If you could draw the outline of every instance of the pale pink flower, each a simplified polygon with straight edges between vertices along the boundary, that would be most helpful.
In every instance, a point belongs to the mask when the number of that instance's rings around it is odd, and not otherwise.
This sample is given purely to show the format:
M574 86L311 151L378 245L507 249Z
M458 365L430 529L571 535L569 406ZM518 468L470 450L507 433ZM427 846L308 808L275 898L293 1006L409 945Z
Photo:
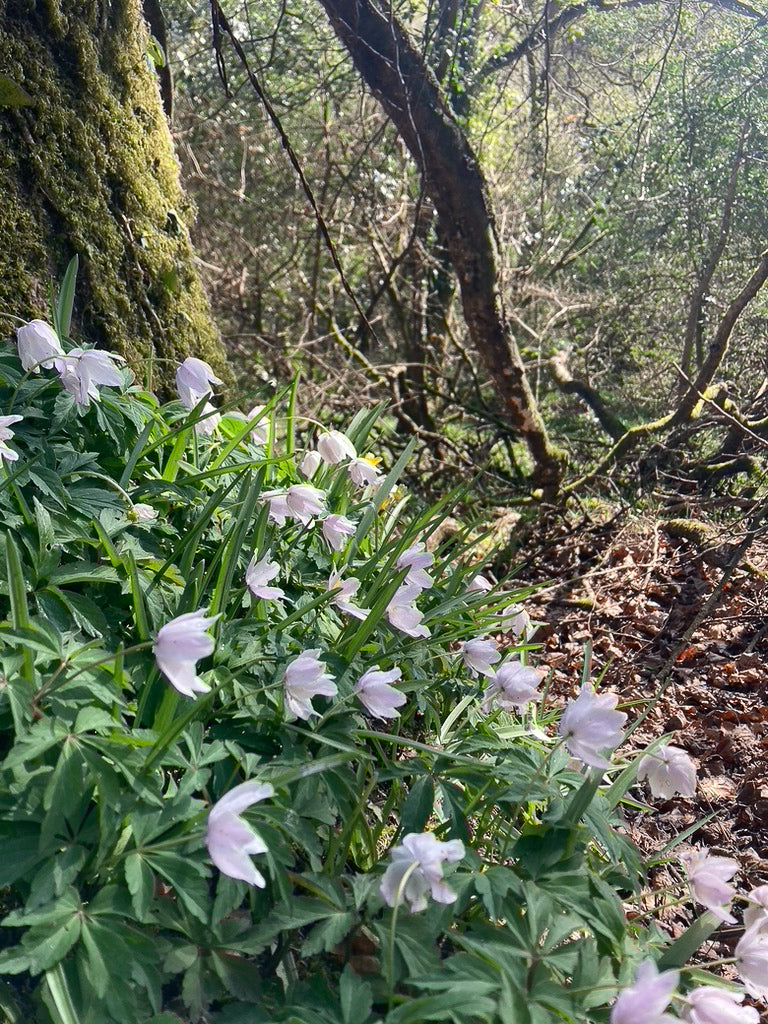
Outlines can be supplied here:
M426 909L428 891L437 903L452 904L458 896L447 886L443 878L443 863L456 863L464 857L464 845L459 839L441 843L432 833L410 833L404 837L401 845L391 848L389 852L392 862L387 868L380 885L381 896L389 907L395 907L403 898L408 902L411 913Z
M135 503L128 512L128 517L137 523L142 522L154 522L158 517L158 512L153 506L142 503Z
M296 484L288 488L285 498L290 514L305 525L314 517L326 513L324 492L309 484Z
M177 391L182 405L188 410L194 409L200 402L204 396L212 394L211 385L219 385L223 383L221 379L217 377L209 364L203 360L193 357L188 357L178 367L175 375Z
M268 501L269 507L268 518L279 526L283 526L287 518L294 516L288 505L287 498L287 492L284 490L273 490L260 494L260 500Z
M708 910L721 922L734 923L736 919L730 914L731 901L735 895L735 889L728 883L739 868L738 862L731 858L713 856L703 849L680 855L681 861L685 867L694 899Z
M258 562L254 554L246 570L245 578L247 587L255 597L268 601L283 600L286 595L281 588L267 585L280 573L280 566L275 562L269 562L269 555L265 554Z
M201 418L197 419L194 425L194 430L198 436L212 436L219 425L221 420L221 416L210 402L206 402L199 414Z
M322 531L326 540L334 551L341 552L346 546L349 538L354 535L356 528L355 524L345 516L341 515L329 515L322 521Z
M302 460L300 468L302 474L309 479L313 477L317 471L322 461L320 454L315 451L307 451Z
M744 999L745 994L707 986L697 988L686 995L687 1005L683 1012L683 1019L694 1024L759 1024L760 1018L759 1012L754 1007L744 1007L739 1005Z
M253 428L250 434L250 438L253 443L257 445L266 445L268 441L270 425L268 419L262 418L266 407L263 405L256 405L247 413L246 418L248 422L255 420L260 420L259 424Z
M267 848L260 836L239 815L246 808L259 801L273 795L272 785L249 781L234 787L212 807L208 817L206 843L211 860L221 873L229 877L262 888L267 884L260 872L254 866L249 855L267 852Z
M73 348L66 356L56 361L61 384L79 406L85 408L89 406L91 401L98 401L100 397L98 387L103 386L115 387L122 385L122 378L113 360L123 361L122 357L96 349Z
M461 647L460 652L463 661L470 673L492 676L496 673L492 666L502 658L498 650L498 643L492 639L474 638L463 643Z
M390 625L402 632L414 638L424 638L430 635L429 629L422 624L423 613L418 610L412 602L421 594L421 587L404 583L398 589L387 606L386 615Z
M613 750L621 742L627 715L616 710L618 699L614 694L596 694L589 685L585 685L578 698L569 702L560 721L559 732L569 752L590 767L607 768L611 765L600 752Z
M426 571L434 562L434 556L429 552L425 551L425 544L419 541L402 553L398 558L396 564L399 569L409 567L404 583L415 586L422 590L431 587L433 583L433 577Z
M516 638L531 632L531 620L529 615L525 609L519 604L511 604L503 609L500 617L499 626L500 630L506 632L512 632Z
M747 929L735 947L736 967L745 985L747 992L754 997L768 1000L768 932L764 931L759 923Z
M346 435L336 429L320 435L317 442L317 451L321 458L329 465L335 465L347 458L355 459L357 454L354 445Z
M694 796L696 789L696 769L690 757L683 749L670 745L662 745L643 757L639 763L637 775L638 781L647 780L653 796L662 799L670 799L676 792L684 797Z
M386 671L380 670L378 666L374 666L363 674L355 686L355 694L373 717L381 719L388 719L398 717L399 713L396 709L404 704L407 698L404 694L389 685L401 677L401 670L397 668Z
M319 713L312 707L311 700L318 695L331 697L337 695L337 688L331 676L324 671L324 665L319 659L320 649L309 649L297 657L286 667L284 677L284 690L286 703L290 712L298 718L305 720Z
M768 932L768 885L763 885L755 888L748 893L746 898L749 902L743 913L743 922L745 929L757 926L763 931Z
M18 460L18 453L14 450L8 447L6 442L13 439L15 433L10 427L24 418L20 415L10 415L8 416L0 416L0 462L3 460L11 462Z
M522 712L527 704L538 699L538 688L547 670L525 667L518 659L504 662L497 670L486 693L483 707L486 712L492 703L509 712L515 710Z
M39 373L41 368L52 369L57 362L57 357L64 355L60 340L54 330L42 320L35 319L17 329L17 343L19 356L23 370Z
M220 616L207 617L204 609L176 617L159 630L153 649L157 666L176 690L185 696L194 697L196 693L206 693L211 688L196 675L196 662L200 659L206 657L213 653L216 641L206 632Z
M330 592L336 592L331 601L339 610L349 615L362 620L366 618L368 613L353 603L351 599L358 593L360 581L353 578L341 579L341 574L337 571L332 571L326 589Z
M467 591L471 593L475 592L486 593L492 590L493 585L486 577L481 574L478 574L473 577L467 587Z
M638 965L634 984L620 993L612 1009L610 1020L612 1024L672 1024L678 1019L665 1012L679 981L679 971L658 972L656 965L652 961L648 960Z
M374 486L380 481L380 475L373 461L369 458L354 458L349 464L347 468L350 478L359 487Z

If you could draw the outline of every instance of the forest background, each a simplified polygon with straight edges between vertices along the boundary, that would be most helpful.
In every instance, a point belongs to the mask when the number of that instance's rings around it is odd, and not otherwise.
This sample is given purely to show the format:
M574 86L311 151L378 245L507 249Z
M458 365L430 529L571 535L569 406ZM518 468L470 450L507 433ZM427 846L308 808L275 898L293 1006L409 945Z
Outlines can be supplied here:
M765 339L766 14L741 0L510 3L487 0L162 3L9 0L0 13L0 312L13 319L49 318L66 345L92 344L128 360L96 381L72 380L92 356L70 347L53 377L48 355L27 366L22 330L2 354L5 565L0 629L2 782L3 900L0 1007L10 1021L133 1021L251 1021L257 1003L271 1019L353 1023L439 1019L615 1020L646 956L687 972L680 989L684 1020L708 959L759 999L768 993L768 931L746 929L766 951L751 982L735 930L685 907L688 881L676 862L681 842L722 861L754 904L768 854L768 714L755 695L765 689L767 367ZM439 906L405 915L377 884L388 848L425 830L472 851L455 917ZM211 872L202 834L240 779L270 802L256 810L269 877ZM618 762L571 762L567 718L581 683L583 701L622 706L632 718ZM191 617L212 633L197 639L204 666L190 694L149 653ZM652 790L660 814L630 793L647 750L669 739L683 747L683 785ZM403 683L387 716L402 733L373 730L359 686L382 666ZM530 671L546 687L493 710L495 669ZM291 667L309 656L317 701L340 695L291 719ZM478 1009L458 1004L443 970L484 997ZM516 951L487 960L491 931ZM408 591L414 560L434 570ZM366 939L370 983L353 946ZM758 1013L748 1004L733 1012L746 1024ZM193 370L201 388L174 389Z

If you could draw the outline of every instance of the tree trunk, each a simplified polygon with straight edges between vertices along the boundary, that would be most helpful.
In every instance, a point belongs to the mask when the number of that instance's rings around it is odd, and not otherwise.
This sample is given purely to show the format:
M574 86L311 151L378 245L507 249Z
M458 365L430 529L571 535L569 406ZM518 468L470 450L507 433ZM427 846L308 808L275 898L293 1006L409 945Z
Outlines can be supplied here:
M525 440L535 464L535 481L547 497L556 495L564 468L562 454L550 443L524 370L522 360L504 311L499 286L499 267L496 232L485 180L472 149L448 107L436 81L396 18L377 9L371 0L320 0L338 37L347 48L361 76L387 112L424 176L425 188L436 209L447 249L459 282L465 319L469 332L501 399L511 426Z
M50 282L59 280L73 254L81 258L72 324L77 339L124 354L141 376L152 366L155 386L171 379L174 362L193 353L221 369L226 358L195 268L187 227L190 210L179 185L179 171L153 68L147 58L149 38L137 0L54 0L33 4L25 0L8 0L0 15L0 310L22 317L47 316Z

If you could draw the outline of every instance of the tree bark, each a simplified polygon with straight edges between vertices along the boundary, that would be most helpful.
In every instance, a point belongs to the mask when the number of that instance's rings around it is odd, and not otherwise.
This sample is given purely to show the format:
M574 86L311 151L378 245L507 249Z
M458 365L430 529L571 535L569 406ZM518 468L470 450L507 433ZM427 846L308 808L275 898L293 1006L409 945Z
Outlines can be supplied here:
M137 0L49 0L45 3L10 0L0 10L0 69L22 91L0 106L0 310L20 317L47 316L51 279L59 281L73 254L81 258L72 325L77 339L122 353L139 373L152 366L155 386L171 379L174 363L192 353L223 369L226 357L195 267L187 227L190 211L179 184L179 171L154 72L147 59L148 37Z
M499 285L498 245L486 183L476 157L446 103L437 82L395 17L378 9L371 0L320 0L338 37L346 47L360 75L388 114L423 174L426 191L435 206L445 244L458 279L467 328L501 399L511 426L525 440L534 461L534 481L548 498L559 491L565 457L550 443L523 366L522 360L504 310Z

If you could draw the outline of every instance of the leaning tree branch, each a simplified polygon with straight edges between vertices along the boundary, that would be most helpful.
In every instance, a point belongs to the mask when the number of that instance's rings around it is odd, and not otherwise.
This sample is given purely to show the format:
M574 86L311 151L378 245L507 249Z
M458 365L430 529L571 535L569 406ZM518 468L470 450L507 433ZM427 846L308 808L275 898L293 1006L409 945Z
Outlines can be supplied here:
M565 496L578 492L583 486L609 470L623 457L635 448L643 439L660 434L692 420L707 398L706 392L722 362L734 327L740 315L757 294L768 278L768 249L762 255L758 267L740 292L729 305L710 344L709 353L697 377L691 384L675 410L657 420L629 428L604 457L593 469L568 485L561 493Z
M678 388L678 400L685 394L687 374L689 376L694 347L701 333L704 301L729 238L736 195L737 182L743 160L745 143L750 121L746 119L742 125L736 153L731 168L722 210L718 236L700 273L691 297L680 360L682 372Z
M626 427L622 422L608 407L598 391L585 381L573 378L567 364L567 356L566 352L561 352L550 358L549 363L550 372L559 390L566 394L576 395L591 409L603 429L614 441L618 441L626 432Z
M746 307L756 296L768 278L768 249L762 255L758 266L739 294L732 300L720 322L710 345L708 354L697 376L680 401L672 417L671 425L676 426L690 419L702 396L711 383L725 356L733 329L738 319Z
M565 456L551 444L538 409L501 298L498 242L487 185L474 152L448 106L432 73L391 11L384 12L371 0L320 0L336 34L347 49L357 69L394 124L423 175L425 190L434 204L449 257L458 279L467 329L504 406L510 425L526 442L535 464L534 481L548 498L555 497L561 482Z

